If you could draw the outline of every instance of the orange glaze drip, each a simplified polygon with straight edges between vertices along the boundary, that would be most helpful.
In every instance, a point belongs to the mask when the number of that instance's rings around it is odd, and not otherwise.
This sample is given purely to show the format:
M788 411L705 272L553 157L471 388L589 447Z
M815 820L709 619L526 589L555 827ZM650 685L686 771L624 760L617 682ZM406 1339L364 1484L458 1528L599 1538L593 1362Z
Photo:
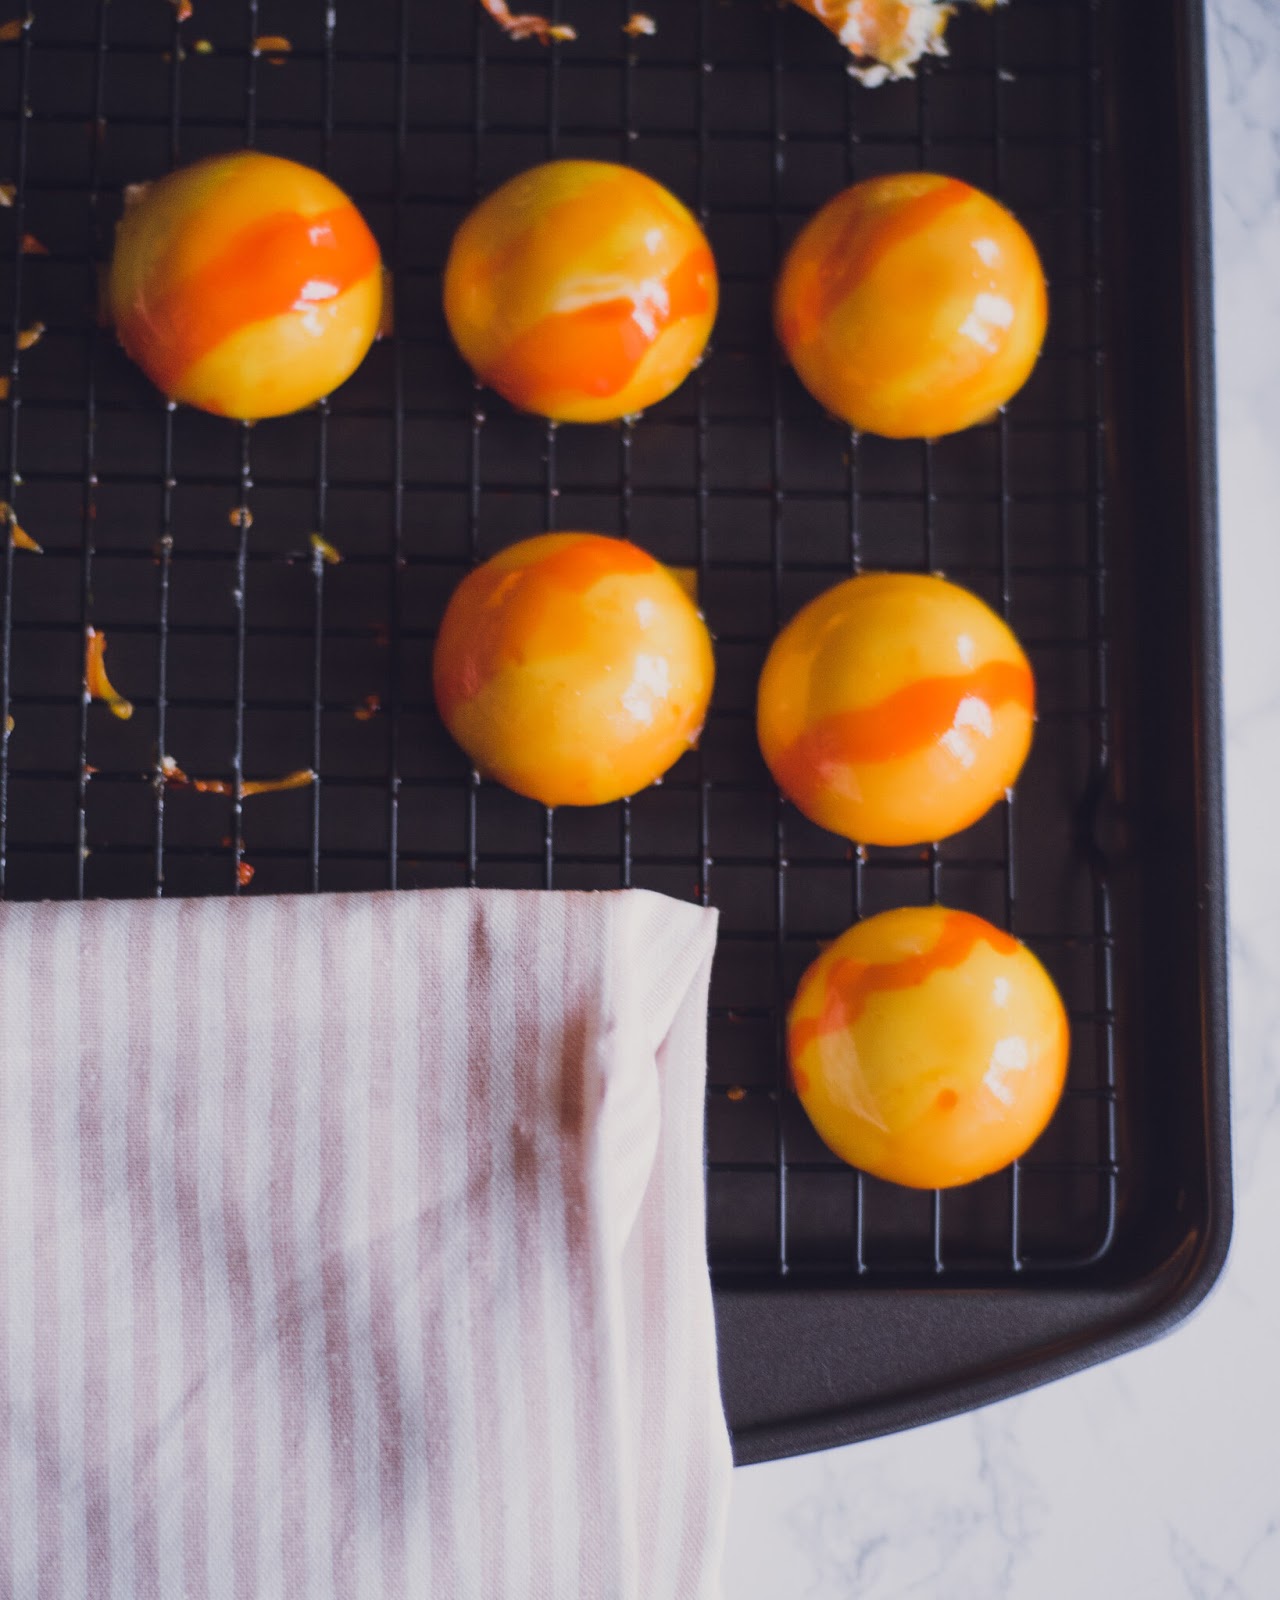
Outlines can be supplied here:
M986 942L1001 955L1013 955L1020 946L1013 936L968 913L955 911L948 913L938 942L928 952L885 963L867 963L849 957L835 963L826 976L822 1015L794 1020L788 1030L792 1063L810 1045L854 1025L875 993L917 987L937 972L961 966L979 942ZM792 1075L801 1094L807 1087L807 1079L792 1066Z
M911 199L874 211L858 203L844 219L837 236L827 244L805 299L793 306L782 332L785 341L809 339L867 275L877 268L889 253L928 229L944 213L965 201L974 191L960 180L948 179Z
M994 660L968 674L919 679L873 705L827 716L809 727L776 759L775 774L781 787L791 794L807 794L847 766L905 758L936 745L955 725L962 703L977 699L992 710L1010 702L1034 713L1034 676L1024 663Z
M290 210L267 214L234 233L223 250L193 274L172 284L161 284L155 294L143 293L120 330L128 352L146 356L147 371L162 390L172 390L196 362L245 326L296 311L320 308L379 268L378 246L357 209L349 203L310 216Z
M121 720L128 720L133 716L134 706L118 693L108 678L104 660L107 642L104 634L90 626L86 631L86 642L84 675L86 690L91 699L104 702L115 716Z
M42 555L42 547L19 523L15 513L8 502L0 501L0 523L7 522L10 530L10 541L14 548Z
M173 787L190 787L198 792L234 798L236 791L234 782L218 779L194 779L184 772L171 757L163 757L162 768L164 780ZM279 779L247 781L241 784L240 793L242 798L294 790L310 786L317 780L313 769L299 769Z
M629 542L585 534L582 538L520 567L500 570L491 562L467 577L466 610L469 623L466 651L441 664L435 686L439 710L447 722L459 706L473 697L506 665L520 662L525 640L557 596L586 593L599 582L614 575L641 575L653 572L659 565L651 555ZM566 651L572 649L573 639L566 633L561 640Z
M480 375L519 407L532 407L551 394L571 394L605 398L619 393L630 382L644 357L670 326L684 318L705 312L711 303L710 288L715 269L711 250L704 242L690 251L664 281L665 301L635 293L542 318L512 342L497 367Z

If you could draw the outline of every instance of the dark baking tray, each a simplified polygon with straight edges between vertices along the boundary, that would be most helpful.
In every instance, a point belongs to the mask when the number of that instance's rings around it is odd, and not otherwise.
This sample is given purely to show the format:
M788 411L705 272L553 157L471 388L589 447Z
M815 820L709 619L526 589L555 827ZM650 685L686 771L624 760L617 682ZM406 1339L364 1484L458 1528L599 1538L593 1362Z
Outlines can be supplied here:
M580 40L549 51L505 41L468 0L199 0L185 24L165 0L37 0L29 26L0 50L0 180L13 182L0 285L15 342L0 462L10 503L45 555L5 550L0 565L0 730L0 894L16 898L480 885L655 888L719 905L723 931L710 1022L708 1217L728 1412L743 1462L868 1436L1007 1394L1151 1338L1195 1305L1221 1269L1230 1230L1219 684L1202 16L1198 4L1140 8L1117 0L1029 0L953 23L953 55L912 82L867 91L847 76L839 45L809 17L763 0L651 0L657 36L628 42L624 0L563 0ZM785 1083L780 1036L788 993L817 948L861 913L936 898L986 914L1024 936L1059 980L1073 1018L1068 1096L1043 1141L1012 1171L947 1196L903 1192L849 1172L817 1144ZM624 532L697 575L721 670L704 744L658 787L621 806L552 815L473 778L434 718L426 662L443 599L472 560L550 525ZM860 566L944 570L1002 608L1028 645L1042 692L1037 744L1016 796L962 837L924 850L855 852L801 820L772 789L751 737L753 681L773 632L805 599ZM329 168L363 205L397 277L397 326L347 387L314 412L249 429L164 406L94 321L97 281L125 184L246 141ZM768 293L780 252L804 216L851 177L923 164L975 181L1009 201L1037 239L1052 283L1052 331L1037 375L998 422L931 445L854 438L818 412L771 350ZM724 304L712 354L692 383L641 420L615 428L549 428L473 388L441 327L438 275L452 230L478 192L551 153L634 160L703 213L723 270ZM112 675L138 708L128 724L83 701L83 637L90 624L107 634ZM306 791L242 800L236 782L310 766L320 778ZM237 791L225 799L165 787L164 755ZM283 65L253 47L263 34L290 39ZM346 558L327 567L310 546L321 531ZM19 354L16 335L39 320L43 339Z

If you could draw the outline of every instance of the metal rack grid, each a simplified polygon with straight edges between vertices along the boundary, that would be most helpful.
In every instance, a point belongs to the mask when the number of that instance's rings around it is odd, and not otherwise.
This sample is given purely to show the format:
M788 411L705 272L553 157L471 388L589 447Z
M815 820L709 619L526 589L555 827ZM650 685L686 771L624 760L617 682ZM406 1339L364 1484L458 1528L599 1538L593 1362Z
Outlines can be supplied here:
M1084 1273L1109 1252L1123 1198L1112 918L1105 859L1092 842L1093 813L1110 772L1104 457L1100 0L1019 0L1011 11L956 19L952 59L909 83L866 92L843 71L839 47L812 19L762 0L653 0L657 37L625 39L629 0L565 0L581 40L548 50L507 43L469 0L199 3L186 23L162 0L45 0L0 55L0 180L14 184L0 287L12 310L4 493L44 556L3 548L0 589L0 748L0 897L280 892L440 885L645 886L719 905L724 929L713 991L707 1137L712 1265L721 1276L968 1282ZM785 1002L817 946L869 911L939 898L981 912L1027 939L1060 982L1074 1023L1073 1062L1064 1107L1034 1153L1010 1172L947 1196L911 1194L849 1171L820 1146L786 1086L781 1044ZM466 566L514 538L557 525L621 532L696 573L718 647L719 684L704 744L658 787L616 807L554 815L474 778L430 707L427 654L443 601ZM945 571L990 599L1021 633L1037 671L1043 715L1020 794L963 836L925 850L851 850L781 802L754 748L751 692L770 637L803 600L864 565ZM348 385L314 412L249 428L165 407L92 313L124 184L247 142L327 168L366 210L397 282L397 328ZM855 438L820 414L770 348L768 297L781 250L804 216L845 181L920 164L976 181L1013 205L1035 236L1052 281L1052 328L1041 368L1009 412L990 426L932 445ZM620 428L558 428L518 415L469 381L444 334L437 283L450 232L480 192L552 153L632 161L669 184L704 218L722 269L723 309L711 358L672 400ZM106 633L112 676L138 708L129 724L84 701L85 627ZM233 785L228 800L166 787L163 756ZM245 799L241 783L301 766L319 774L309 790ZM279 66L254 46L267 33L293 42ZM329 567L309 544L319 531L345 556ZM45 336L20 353L17 334L39 320Z

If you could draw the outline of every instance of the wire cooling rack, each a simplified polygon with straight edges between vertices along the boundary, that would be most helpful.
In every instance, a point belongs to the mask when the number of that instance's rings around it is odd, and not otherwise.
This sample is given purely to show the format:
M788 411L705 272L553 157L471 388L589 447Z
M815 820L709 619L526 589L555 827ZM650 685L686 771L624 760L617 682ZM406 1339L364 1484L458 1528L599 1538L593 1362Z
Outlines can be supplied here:
M1110 766L1102 258L1102 59L1098 0L1019 0L1009 11L955 20L952 58L911 82L867 91L846 74L836 40L798 10L759 0L651 0L656 36L627 38L628 0L565 0L580 40L549 50L507 42L468 0L197 0L187 21L168 0L41 0L0 48L0 180L13 186L0 249L12 351L1 463L13 512L44 554L3 547L0 580L0 771L0 894L10 898L287 892L452 885L652 888L719 906L723 933L712 993L707 1147L710 1251L719 1278L1008 1283L1084 1271L1108 1254L1123 1197L1110 890L1091 832ZM1010 1171L948 1196L910 1193L851 1172L823 1149L786 1086L782 1044L785 1003L814 952L861 914L937 899L984 914L1028 941L1056 976L1073 1019L1073 1056L1064 1106L1034 1152ZM552 814L475 778L441 729L429 699L429 648L447 594L470 564L514 539L555 526L623 533L696 574L718 647L719 683L704 742L659 786L615 807ZM753 742L754 681L775 631L807 599L854 570L941 570L994 603L1020 633L1039 676L1037 744L1017 794L963 836L926 849L857 851L809 824L777 796ZM95 320L98 285L125 185L246 143L323 167L354 196L375 229L396 282L396 327L347 386L312 412L247 428L164 405ZM771 348L768 296L782 251L807 214L849 180L919 166L975 181L1012 205L1034 236L1051 279L1052 331L1036 376L997 423L934 444L857 438L821 414ZM444 334L438 281L450 234L478 194L551 154L631 161L672 187L704 218L723 273L723 308L711 355L691 383L643 418L614 428L550 427L475 389ZM127 723L83 695L85 628L105 634L111 677L137 709ZM245 797L242 784L306 767L316 782L291 793ZM163 758L228 786L222 797L169 786ZM343 555L326 563L314 533Z

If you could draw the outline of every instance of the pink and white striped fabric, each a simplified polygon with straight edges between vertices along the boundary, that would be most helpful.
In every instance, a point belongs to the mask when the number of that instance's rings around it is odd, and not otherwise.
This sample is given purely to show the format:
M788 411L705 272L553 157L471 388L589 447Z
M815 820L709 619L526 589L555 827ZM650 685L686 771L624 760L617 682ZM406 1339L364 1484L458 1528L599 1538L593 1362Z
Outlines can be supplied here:
M0 907L0 1600L697 1600L716 1594L731 1464L718 1387L704 1236L702 1118L707 991L715 915L645 893L590 895L449 891L336 897Z

